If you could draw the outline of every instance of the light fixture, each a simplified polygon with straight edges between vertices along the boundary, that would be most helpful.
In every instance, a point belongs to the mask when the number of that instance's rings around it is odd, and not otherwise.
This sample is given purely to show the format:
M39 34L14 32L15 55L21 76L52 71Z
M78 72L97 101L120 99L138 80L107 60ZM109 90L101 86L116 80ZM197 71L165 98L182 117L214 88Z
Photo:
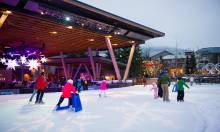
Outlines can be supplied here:
M101 30L103 28L100 27L97 29Z
M119 44L112 44L113 46L117 46Z
M40 12L41 15L44 15L44 12Z
M129 43L133 43L132 44L136 42L132 40L133 41L129 41Z
M121 33L119 32L114 32L115 35L119 35Z
M47 58L46 57L42 57L41 60L42 63L46 63L47 62Z
M57 34L57 32L55 31L53 31L48 33L52 34Z
M7 10L3 13L8 14L12 14L12 12L8 10Z
M65 28L72 29L74 28L72 26L68 26Z
M6 63L6 59L5 58L1 58L1 63L4 64Z
M6 63L8 71L10 69L16 70L14 69L16 68L14 67L19 66L15 58L14 60L9 59L7 63Z
M108 35L104 37L111 38L113 37L111 35Z
M20 59L21 63L23 64L27 63L25 62L27 61L25 56L21 56Z
M88 41L93 42L95 40L93 39L88 39Z
M66 22L67 21L70 21L70 17L65 17Z
M39 65L40 67L40 62L39 64L38 60L37 60L32 59L28 61L27 66L29 66L29 70L34 70L32 69L38 70Z

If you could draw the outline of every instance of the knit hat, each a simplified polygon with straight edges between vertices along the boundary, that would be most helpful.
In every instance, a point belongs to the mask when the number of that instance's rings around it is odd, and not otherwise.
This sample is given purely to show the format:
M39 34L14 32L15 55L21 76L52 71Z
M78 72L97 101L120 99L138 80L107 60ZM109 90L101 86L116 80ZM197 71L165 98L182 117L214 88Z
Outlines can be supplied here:
M68 79L70 80L67 80L67 83L73 84L73 80L72 79Z

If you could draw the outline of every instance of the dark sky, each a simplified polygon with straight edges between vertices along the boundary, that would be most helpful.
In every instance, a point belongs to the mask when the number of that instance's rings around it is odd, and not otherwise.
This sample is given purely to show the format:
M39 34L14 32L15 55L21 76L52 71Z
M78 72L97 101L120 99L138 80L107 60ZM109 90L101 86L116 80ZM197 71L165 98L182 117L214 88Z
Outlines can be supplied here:
M199 48L216 46L220 47L220 0L79 0L88 4L112 13L123 17L144 25L158 30L167 34L162 38L158 38L145 42L151 46L158 47L164 46L175 47L177 43L177 48L191 49L196 50Z

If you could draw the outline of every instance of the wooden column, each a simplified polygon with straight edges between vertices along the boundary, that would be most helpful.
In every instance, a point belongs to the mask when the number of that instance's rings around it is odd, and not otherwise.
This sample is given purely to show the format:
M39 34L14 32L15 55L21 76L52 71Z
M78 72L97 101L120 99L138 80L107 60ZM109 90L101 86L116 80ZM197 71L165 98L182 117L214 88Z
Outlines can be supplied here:
M68 78L66 68L64 60L63 52L60 52L61 59L64 72L64 74L67 81Z
M88 68L86 64L83 64L86 70L90 77L92 77Z
M118 80L121 80L121 76L120 73L116 60L112 47L111 43L110 38L109 36L105 36L105 40L110 54L111 58L115 71L116 75Z
M3 13L1 16L0 21L0 30L6 20L8 16L8 14L7 13Z
M76 79L78 73L82 65L80 62L80 65L78 67L73 79Z
M100 63L99 68L99 70L98 75L101 80L101 71L102 65Z
M131 48L130 53L126 67L125 73L124 74L123 81L127 80L130 69L131 64L134 53L135 49L135 44L133 44Z
M99 71L99 63L96 63L96 79L100 80L99 79L98 73Z
M93 79L96 80L96 73L94 61L91 48L88 48L88 52L90 60L90 62L92 67L93 75Z

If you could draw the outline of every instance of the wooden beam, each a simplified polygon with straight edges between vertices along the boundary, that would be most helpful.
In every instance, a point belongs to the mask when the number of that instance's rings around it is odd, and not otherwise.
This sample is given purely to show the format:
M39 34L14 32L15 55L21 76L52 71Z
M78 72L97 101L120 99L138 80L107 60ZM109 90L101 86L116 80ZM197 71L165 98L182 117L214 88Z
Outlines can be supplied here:
M8 16L8 14L7 13L3 13L1 16L0 21L0 30L6 20Z
M116 60L113 50L111 43L110 38L109 36L105 36L106 45L107 45L109 53L110 53L111 58L115 71L116 75L118 80L121 80L121 76L120 73Z
M126 67L125 73L124 74L123 81L125 81L128 77L128 75L129 73L132 60L135 50L135 44L133 44L131 48L130 53Z
M64 72L64 74L67 81L68 78L66 68L66 66L64 60L63 52L60 52L61 59Z
M78 72L79 72L82 65L80 62L80 65L78 67L73 79L75 80L77 76Z
M88 50L90 61L92 67L93 75L93 79L96 80L96 73L94 61L91 48L88 48Z
M86 64L83 64L87 72L91 78L92 78L91 74Z

